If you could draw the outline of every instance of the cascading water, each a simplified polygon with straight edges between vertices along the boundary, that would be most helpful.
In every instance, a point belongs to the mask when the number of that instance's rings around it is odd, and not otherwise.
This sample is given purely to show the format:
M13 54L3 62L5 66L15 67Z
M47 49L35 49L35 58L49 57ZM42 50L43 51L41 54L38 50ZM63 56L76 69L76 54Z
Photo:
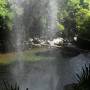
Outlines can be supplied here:
M57 0L49 0L48 13L48 21L47 22L49 23L48 28L48 35L51 39L55 36L56 32L57 16L58 10Z
M23 13L23 8L21 4L25 1L23 0L9 0L9 1L11 4L11 8L14 14L13 25L13 30L15 31L13 31L15 35L15 37L11 40L14 40L15 44L14 42L15 46L16 51L15 49L16 53L17 52L15 60L16 59L17 60L17 64L11 69L11 73L13 74L13 78L15 82L20 83L22 79L23 78L21 74L23 74L24 68L24 63L22 61L23 59L22 54L23 56L22 52L23 53L22 51L25 47L22 42L24 41L25 37L25 29L23 21L23 17L22 16L24 12ZM21 76L19 76L20 73Z
M29 29L29 25L30 27L29 23L26 23L26 24L28 27L25 26L24 20L23 18L26 17L27 13L25 16L24 11L25 10L29 9L27 7L23 7L26 5L24 4L28 5L30 4L32 6L31 4L36 2L36 0L32 1L33 0L28 1L30 0L24 1L26 0L12 0L8 1L13 5L11 7L15 14L15 17L13 21L14 27L15 32L16 36L14 39L16 43L17 58L16 58L18 62L17 63L11 71L12 71L14 80L15 81L20 84L22 88L20 89L23 90L26 88L24 87L30 87L29 84L30 81L27 79L24 80L24 82L22 82L24 77L23 78L24 74L24 63L21 61L23 60L22 55L23 55L22 52L23 48L27 47L24 45L22 45L23 40L24 41L27 34L26 35L25 30ZM46 18L44 19L47 19L46 22L47 23L49 24L44 27L46 27L47 31L46 29L44 34L43 32L41 36L46 35L47 38L48 36L51 40L53 38L56 32L55 30L56 28L57 15L58 9L57 1L55 0L43 1L45 0L41 0L37 2L41 3L41 7L40 10L37 10L36 12L39 11L40 11L39 15L40 14L43 15L42 12L44 13L44 11L42 11L47 9L47 13L45 13L46 17L45 15ZM44 4L45 3L48 2L50 2L46 4L48 4L47 7L43 8L42 8ZM36 15L34 18L36 18L30 23L33 23L35 19L37 19ZM56 84L53 86L53 90L55 90L54 87ZM43 19L43 17L42 15L40 19ZM31 17L27 17L29 21L29 19ZM45 24L44 21L43 23L42 26L44 26L43 24ZM34 89L31 90L36 90L33 86ZM28 78L29 78L28 74L27 77ZM31 6L32 10L33 10L34 6L33 9ZM35 13L35 10L33 12ZM24 17L23 16L24 13ZM41 90L40 88L39 90ZM38 16L38 13L37 14Z
M44 0L46 1L42 0L41 1L42 5L41 10L42 14L43 12L42 17L42 24L43 28L42 33L42 37L44 37L46 39L53 39L57 31L56 27L57 21L58 5L58 0Z

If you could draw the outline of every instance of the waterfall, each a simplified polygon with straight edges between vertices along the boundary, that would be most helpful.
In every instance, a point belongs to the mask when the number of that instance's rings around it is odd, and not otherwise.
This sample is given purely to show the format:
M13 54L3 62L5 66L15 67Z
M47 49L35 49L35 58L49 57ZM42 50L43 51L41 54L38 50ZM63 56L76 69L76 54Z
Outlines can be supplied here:
M13 23L14 21L14 28L16 35L16 37L14 38L16 42L16 51L20 51L27 46L23 45L22 44L23 40L24 42L25 37L31 36L33 37L37 37L37 36L46 38L47 39L53 39L57 31L56 24L57 26L57 21L58 5L58 1L56 0L45 0L47 1L41 0L25 0L27 1L23 0L9 0L10 4L11 2L11 7L13 10L15 14L15 17Z
M34 5L35 2L37 4L37 0L25 0L27 1L23 0L9 0L10 4L11 2L11 7L13 11L15 14L15 16L13 22L14 26L13 24L13 28L15 31L16 37L12 39L14 39L16 43L17 58L16 58L18 62L17 63L12 69L11 72L12 70L14 81L21 83L22 83L22 81L24 74L23 76L24 70L24 62L22 61L23 59L22 55L23 51L22 50L27 46L23 45L22 44L22 43L24 40L27 34L31 32L29 31L33 31L31 33L33 32L34 33L38 31L34 29L38 29L38 26L39 22L42 26L41 27L45 27L45 33L39 32L37 33L42 33L41 37L42 36L46 35L47 38L48 36L51 40L53 38L56 32L56 28L57 16L58 8L57 1L55 0L45 0L47 1L42 0L38 0L38 2L39 2L41 6L39 8L39 5ZM24 81L24 86L22 84L22 88L25 87L25 85L27 86L25 82L29 82L28 80L26 81ZM45 26L44 25L45 23L49 23ZM41 20L42 21L37 21L38 20L41 19ZM32 30L31 30L32 28L31 27L35 28ZM36 24L35 20L38 22ZM34 7L35 6L35 9L34 9L33 5ZM27 33L25 32L28 31ZM40 25L39 27L40 29ZM47 4L49 5L46 5ZM41 10L38 10L39 9ZM33 25L34 24L36 25Z
M57 15L58 9L57 0L49 0L48 14L48 20L49 24L48 27L49 35L52 39L55 35L56 33L56 27L57 19Z
M56 27L57 21L58 5L58 0L45 0L47 1L42 0L43 8L41 9L43 12L42 18L43 28L44 29L42 35L44 37L47 39L53 39L57 31Z

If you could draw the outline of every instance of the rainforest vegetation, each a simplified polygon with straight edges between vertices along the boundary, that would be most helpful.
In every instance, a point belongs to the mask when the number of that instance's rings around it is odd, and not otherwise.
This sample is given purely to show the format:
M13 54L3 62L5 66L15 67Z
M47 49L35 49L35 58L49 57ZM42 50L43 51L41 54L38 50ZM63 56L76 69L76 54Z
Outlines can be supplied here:
M58 18L57 25L58 33L56 34L60 34L61 31L62 33L62 37L71 41L74 39L72 38L76 36L78 37L78 41L76 43L78 46L83 47L80 45L84 42L89 46L90 40L90 29L89 31L90 27L90 1L88 0L63 0L59 7L57 17ZM0 0L0 51L4 51L7 43L7 46L8 44L10 45L11 41L7 39L10 38L10 34L13 30L13 21L12 23L13 19L14 15L13 16L12 9L11 10L10 5L8 1L9 0ZM34 26L31 26L35 28L34 29L39 29L37 28L41 26L41 24L37 22L36 22ZM34 34L34 30L32 30L32 32L30 33ZM82 46L85 47L83 46L88 46L86 45ZM41 21L38 19L37 19L37 20ZM41 30L40 28L39 31ZM90 48L86 48L89 49L90 49ZM9 46L10 47L12 46Z

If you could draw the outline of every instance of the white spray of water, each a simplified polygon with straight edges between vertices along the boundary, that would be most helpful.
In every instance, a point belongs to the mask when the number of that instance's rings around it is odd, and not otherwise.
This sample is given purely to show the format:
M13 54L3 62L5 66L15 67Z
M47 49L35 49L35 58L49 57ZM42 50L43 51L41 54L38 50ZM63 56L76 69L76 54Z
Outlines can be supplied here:
M24 0L9 0L9 2L13 5L11 7L16 14L14 20L14 26L16 27L14 27L16 30L16 38L15 36L16 44L16 50L20 53L16 55L18 56L17 57L18 63L13 67L15 68L12 68L13 77L15 80L15 81L20 83L21 81L22 83L23 75L21 74L24 74L24 64L21 60L23 59L22 56L23 55L22 52L21 52L24 47L23 45L22 47L22 40L24 39L25 35L24 30L25 32L25 29L22 16L24 12L24 7L23 9L22 4L24 1L27 2ZM48 23L48 29L49 33L48 34L51 38L55 35L56 31L55 32L56 27L57 15L58 9L57 0L49 0L48 11L48 21L49 25ZM25 81L25 82L29 82L27 81L29 80ZM44 2L44 1L45 0L41 1Z
M25 1L23 0L9 0L9 1L11 4L11 8L13 11L15 15L13 21L14 27L13 27L15 35L17 36L12 39L15 41L15 48L17 52L15 60L16 59L17 60L17 64L11 69L11 73L13 74L13 78L16 83L20 83L18 82L21 81L23 77L22 74L24 71L24 64L21 60L23 59L22 49L26 46L22 45L22 42L25 36L25 31L24 33L25 29L24 24L23 25L23 20L22 16L24 12L22 5L21 4Z
M58 9L57 0L49 0L48 14L48 21L49 23L48 30L51 38L52 37L56 34L56 29L57 17Z

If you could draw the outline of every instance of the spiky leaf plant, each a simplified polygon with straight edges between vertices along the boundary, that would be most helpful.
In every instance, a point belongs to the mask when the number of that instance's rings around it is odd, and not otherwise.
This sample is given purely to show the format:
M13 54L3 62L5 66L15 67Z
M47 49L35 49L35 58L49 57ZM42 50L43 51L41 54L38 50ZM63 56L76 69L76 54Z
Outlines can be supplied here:
M17 84L13 85L12 85L7 82L3 81L2 88L3 86L3 90L20 90L20 88Z
M20 88L21 87L17 85L17 83L14 85L11 84L5 81L4 80L1 86L0 85L0 90L21 90ZM27 87L25 90L29 90ZM1 88L2 86L2 89Z
M90 90L90 63L88 66L86 65L83 67L80 75L78 74L76 74L78 83L77 82L77 87L76 85L75 90Z

